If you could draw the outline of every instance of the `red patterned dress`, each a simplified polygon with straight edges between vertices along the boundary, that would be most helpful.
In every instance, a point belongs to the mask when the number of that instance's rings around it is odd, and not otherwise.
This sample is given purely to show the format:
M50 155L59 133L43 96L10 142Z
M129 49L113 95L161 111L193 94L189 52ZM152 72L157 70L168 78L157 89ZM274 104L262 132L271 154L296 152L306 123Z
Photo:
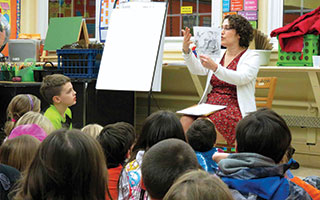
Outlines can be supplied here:
M240 110L237 99L237 92L236 85L233 85L220 80L213 73L210 83L212 86L212 90L207 96L207 101L206 103L210 104L223 105L228 106L224 109L216 112L208 116L212 121L215 125L220 134L224 137L228 144L233 144L235 141L235 128L239 120L243 119L242 118ZM238 63L241 57L245 52L244 51L234 58L226 68L232 70L236 71ZM224 67L224 60L225 54L219 63Z

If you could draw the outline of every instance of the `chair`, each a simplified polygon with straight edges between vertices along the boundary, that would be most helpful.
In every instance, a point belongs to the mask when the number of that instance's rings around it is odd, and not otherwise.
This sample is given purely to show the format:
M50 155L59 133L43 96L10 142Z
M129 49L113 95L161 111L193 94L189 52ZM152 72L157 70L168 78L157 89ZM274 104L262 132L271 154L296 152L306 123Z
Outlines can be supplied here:
M255 102L256 100L256 106L259 107L264 107L271 108L272 106L272 102L274 97L275 89L277 81L277 77L257 77L255 86L257 92L257 88L258 90L263 93L262 94L258 96L256 94ZM232 153L232 148L236 147L233 145L229 145L225 142L226 143L218 143L217 142L216 147L223 147L227 149L225 152L230 153ZM263 89L263 91L260 91L260 89Z
M256 90L259 89L267 90L267 95L261 96L256 96L255 101L256 99L256 106L259 107L265 107L270 108L272 107L272 103L274 96L277 81L277 77L257 77L255 86Z

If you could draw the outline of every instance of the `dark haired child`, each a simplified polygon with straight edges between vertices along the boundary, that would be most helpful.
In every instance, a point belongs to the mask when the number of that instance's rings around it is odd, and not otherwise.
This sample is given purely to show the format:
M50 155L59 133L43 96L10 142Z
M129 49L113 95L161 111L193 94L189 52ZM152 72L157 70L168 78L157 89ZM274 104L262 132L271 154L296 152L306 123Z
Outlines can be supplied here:
M111 124L104 127L100 133L96 138L101 145L102 146L107 163L108 172L109 176L109 190L111 195L113 199L118 199L118 190L117 186L119 177L129 150L132 144L131 141L130 133L127 132L123 124L121 123L119 124ZM107 193L106 195L106 199L109 199Z
M72 129L72 113L69 107L76 104L76 93L73 88L70 78L61 74L52 74L54 75L49 75L44 78L41 84L40 92L43 97L50 105L50 106L45 112L44 114L52 123L56 130L62 128Z
M215 173L218 168L218 166L216 162L212 160L212 156L217 152L223 152L221 149L213 147L216 141L216 132L214 124L208 119L204 118L200 118L196 120L195 120L190 127L186 133L188 142L195 152L199 163L204 170L209 172L211 173Z
M141 170L142 172L143 183L147 190L148 194L151 199L162 199L176 179L180 177L183 174L190 170L195 170L200 169L196 156L193 150L190 145L185 142L181 140L175 139L167 139L157 143L148 150L145 154L143 158Z
M121 132L122 132L127 135L127 139L129 140L129 144L130 148L127 155L127 159L129 159L130 155L134 145L135 144L137 140L137 135L134 126L129 123L125 122L118 122L113 125L121 130Z
M181 140L186 141L185 135L181 124L179 120L176 115L172 112L168 111L159 111L152 114L145 119L141 132L132 150L130 158L124 167L120 176L119 181L119 195L118 199L144 199L148 197L148 194L142 186L141 177L141 169L142 159L145 152L154 145L160 141L170 138L176 138Z
M239 122L236 128L236 148L238 153L231 154L218 163L219 169L218 174L221 178L229 187L232 192L234 199L269 199L273 200L282 199L312 199L308 193L301 187L285 178L285 172L289 169L290 165L286 164L279 164L286 152L291 142L291 133L285 121L275 112L267 108L263 108L248 115Z

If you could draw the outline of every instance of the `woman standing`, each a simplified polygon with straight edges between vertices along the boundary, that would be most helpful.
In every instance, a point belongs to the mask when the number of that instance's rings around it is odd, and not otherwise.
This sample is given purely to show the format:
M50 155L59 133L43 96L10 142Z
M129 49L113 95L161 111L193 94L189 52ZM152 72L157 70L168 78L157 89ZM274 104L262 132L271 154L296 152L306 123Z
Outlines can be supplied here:
M206 55L200 55L198 60L190 50L189 47L192 42L190 41L191 35L189 27L182 31L184 36L183 47L183 56L190 72L194 74L208 76L205 91L199 103L206 103L210 104L223 105L228 106L224 109L216 112L208 116L215 125L218 132L217 141L222 141L222 136L226 140L228 144L233 144L235 140L235 128L238 121L244 117L248 113L256 110L255 97L255 82L259 68L259 59L258 54L248 49L249 44L253 37L253 29L249 22L243 17L239 15L229 15L224 18L222 26L221 39L221 45L227 48L219 62L216 62ZM186 131L195 119L194 117L185 115L180 119L185 131Z

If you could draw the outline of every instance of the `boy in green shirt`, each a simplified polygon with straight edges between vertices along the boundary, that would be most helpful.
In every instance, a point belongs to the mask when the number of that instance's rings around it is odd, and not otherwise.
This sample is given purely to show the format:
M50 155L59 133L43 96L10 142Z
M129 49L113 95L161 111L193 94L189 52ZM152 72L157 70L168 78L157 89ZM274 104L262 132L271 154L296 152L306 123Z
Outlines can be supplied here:
M72 113L69 107L76 104L76 93L73 88L70 78L67 77L61 74L52 74L54 75L49 75L45 77L41 83L40 92L43 97L51 106L45 111L44 115L51 121L53 125L56 129L65 128L72 129Z

